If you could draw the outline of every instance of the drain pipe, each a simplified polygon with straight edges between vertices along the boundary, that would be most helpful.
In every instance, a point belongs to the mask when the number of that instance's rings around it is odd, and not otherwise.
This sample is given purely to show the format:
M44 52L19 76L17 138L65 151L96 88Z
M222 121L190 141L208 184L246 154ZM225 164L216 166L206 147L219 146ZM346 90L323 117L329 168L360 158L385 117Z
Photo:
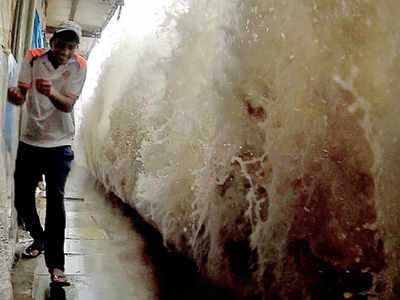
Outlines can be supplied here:
M31 47L32 40L33 34L34 23L35 15L35 2L37 1L31 0L30 3L28 13L27 22L27 26L26 28L27 32L26 36L24 53L26 53Z
M20 36L20 29L22 24L23 6L23 1L19 0L16 4L16 8L14 26L13 31L12 44L11 48L14 56L17 60L18 62L19 58L19 52L20 46L19 48Z
M18 62L23 58L26 52L30 49L33 31L34 18L35 8L35 1L33 0L30 1L18 0L16 6L16 14L14 26L13 30L12 51L15 57Z

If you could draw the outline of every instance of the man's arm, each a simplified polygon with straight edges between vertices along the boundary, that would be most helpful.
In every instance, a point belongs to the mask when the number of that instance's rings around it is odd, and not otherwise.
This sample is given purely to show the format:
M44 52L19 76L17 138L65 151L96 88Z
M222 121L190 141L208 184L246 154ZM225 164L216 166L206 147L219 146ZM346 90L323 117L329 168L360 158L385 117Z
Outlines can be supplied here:
M47 80L41 79L37 79L35 83L38 92L48 97L55 107L61 111L65 112L67 113L72 111L74 105L77 98L78 97L71 94L65 95L59 92L54 88L53 87L51 82Z
M21 63L21 67L18 78L17 87L8 87L8 98L9 102L15 105L22 105L26 100L27 91L31 88L32 74L32 67L30 63L33 58L32 53L36 53L36 50L30 50L26 56Z

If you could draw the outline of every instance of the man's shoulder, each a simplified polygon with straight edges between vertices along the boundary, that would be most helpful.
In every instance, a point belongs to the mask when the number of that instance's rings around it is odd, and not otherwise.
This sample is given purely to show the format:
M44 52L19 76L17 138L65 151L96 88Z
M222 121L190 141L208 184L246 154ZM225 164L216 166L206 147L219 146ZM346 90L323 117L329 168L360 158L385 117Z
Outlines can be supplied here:
M46 49L44 48L37 48L33 49L30 49L27 54L28 61L31 62L41 56L45 54L46 53Z
M81 56L77 54L74 54L74 57L79 69L82 70L84 70L86 67L86 60Z

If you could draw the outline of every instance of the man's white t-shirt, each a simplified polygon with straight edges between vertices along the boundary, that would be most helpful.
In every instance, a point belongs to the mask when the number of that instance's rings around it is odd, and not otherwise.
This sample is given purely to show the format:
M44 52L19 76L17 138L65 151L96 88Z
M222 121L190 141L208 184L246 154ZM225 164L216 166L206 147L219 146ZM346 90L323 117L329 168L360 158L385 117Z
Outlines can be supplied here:
M41 79L50 80L54 88L59 92L67 96L78 97L81 93L86 77L86 61L81 57L76 55L64 64L55 69L49 60L47 55L49 50L39 49L34 49L29 51L27 56L22 63L20 72L18 85L28 88L27 99L23 108L22 122L21 141L34 146L45 147L54 147L71 145L74 135L74 123L73 112L67 113L60 110L55 107L48 97L38 92L35 86L35 79Z

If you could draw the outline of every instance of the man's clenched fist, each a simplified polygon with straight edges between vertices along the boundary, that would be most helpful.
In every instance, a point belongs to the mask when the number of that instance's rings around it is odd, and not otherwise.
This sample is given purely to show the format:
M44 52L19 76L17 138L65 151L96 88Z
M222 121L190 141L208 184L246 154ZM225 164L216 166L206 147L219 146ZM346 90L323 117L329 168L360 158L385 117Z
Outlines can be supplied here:
M20 105L24 103L25 101L25 96L22 92L20 88L16 87L13 87L8 89L8 101L16 105Z
M40 93L48 97L52 96L51 95L52 89L52 84L50 81L43 79L37 79L36 82L36 88L39 92Z

